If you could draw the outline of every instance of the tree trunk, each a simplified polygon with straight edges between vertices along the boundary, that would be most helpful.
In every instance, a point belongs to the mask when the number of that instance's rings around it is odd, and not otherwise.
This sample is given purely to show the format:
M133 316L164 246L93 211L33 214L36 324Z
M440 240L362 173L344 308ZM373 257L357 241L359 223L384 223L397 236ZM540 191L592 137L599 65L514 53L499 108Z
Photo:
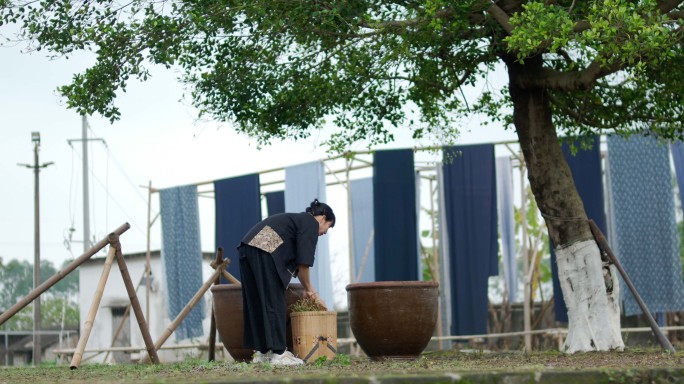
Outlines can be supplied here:
M542 88L523 88L519 79L532 75L542 67L542 59L537 57L520 64L509 59L504 59L508 68L510 84L510 94L514 105L513 118L520 145L525 159L530 185L538 206L546 223L557 257L559 278L567 307L569 320L568 333L563 349L567 353L596 350L604 351L625 348L620 333L618 282L614 267L602 264L600 253L591 233L583 205L575 186L570 169L565 160L551 117L551 111L547 91ZM604 272L613 284L608 286L604 281Z

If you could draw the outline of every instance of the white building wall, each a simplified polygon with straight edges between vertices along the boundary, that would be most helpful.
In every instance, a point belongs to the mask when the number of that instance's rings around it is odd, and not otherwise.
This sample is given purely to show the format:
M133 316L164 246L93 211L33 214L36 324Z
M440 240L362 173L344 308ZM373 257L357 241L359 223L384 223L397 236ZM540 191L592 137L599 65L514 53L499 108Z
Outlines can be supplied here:
M111 269L86 348L86 350L109 348L118 324L113 323L111 307L126 307L130 302L116 258ZM152 281L150 295L149 319L146 319L153 343L157 341L173 320L168 317L165 281L162 275L162 265L159 256L155 255L151 259ZM104 257L99 257L83 264L79 267L80 305L80 329L83 334L86 319L93 301L95 292L104 268ZM126 257L126 264L134 286L138 286L137 295L144 316L146 316L146 289L144 280L139 284L143 276L146 260L144 256ZM211 292L207 291L204 297L205 304L204 329L204 336L196 339L182 340L180 344L207 344L210 324ZM161 350L157 354L162 362L176 361L181 360L190 355L198 356L198 348ZM136 318L131 308L130 319L130 328L131 346L144 348L142 354L146 354L145 344ZM103 363L106 353L85 353L82 363ZM210 260L203 260L203 281L207 280L213 271L209 265ZM178 344L173 333L163 346ZM135 362L143 355L137 352L130 355L131 361ZM112 362L111 352L107 361Z

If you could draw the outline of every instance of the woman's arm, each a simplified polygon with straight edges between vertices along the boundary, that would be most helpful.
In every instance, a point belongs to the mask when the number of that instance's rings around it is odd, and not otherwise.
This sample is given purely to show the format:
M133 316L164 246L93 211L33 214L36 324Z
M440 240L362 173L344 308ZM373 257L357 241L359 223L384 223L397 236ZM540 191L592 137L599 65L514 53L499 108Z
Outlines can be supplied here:
M311 283L310 276L310 268L308 265L300 264L298 267L298 278L300 282L305 290L305 296L308 298L312 298L318 302L318 303L327 308L325 304L313 287Z

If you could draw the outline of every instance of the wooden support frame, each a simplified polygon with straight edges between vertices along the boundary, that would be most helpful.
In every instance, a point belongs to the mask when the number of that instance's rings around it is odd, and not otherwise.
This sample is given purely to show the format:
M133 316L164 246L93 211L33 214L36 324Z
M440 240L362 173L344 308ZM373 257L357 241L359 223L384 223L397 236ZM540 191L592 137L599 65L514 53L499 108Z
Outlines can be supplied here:
M71 369L77 369L80 365L86 345L90 335L98 308L99 308L104 289L115 257L116 257L116 250L114 247L110 246L103 270L92 302L85 322L83 331L79 338L75 353L73 354L70 366Z
M102 249L109 243L108 237L98 242L86 252L73 261L64 268L56 273L51 277L33 290L27 295L10 308L0 315L0 326L6 322L10 318L29 304L44 292L50 288L83 263ZM130 224L124 223L112 233L119 236L125 232L130 228Z
M208 352L208 362L215 361L216 331L217 333L215 313L213 305L212 304L211 313L210 328ZM216 254L215 263L217 266L223 264L223 257L224 251L222 247L219 247ZM214 282L214 285L221 285L220 278L221 277L217 277Z
M225 269L229 262L227 258L222 263L218 265L216 271L211 276L200 288L187 304L176 317L159 338L154 345L154 349L160 349L166 341L195 306L202 298L205 293L214 283L221 273L221 271ZM150 356L144 356L139 360L140 364L149 361Z
M116 258L128 295L143 337L149 357L154 364L159 364L159 359L157 354L157 350L152 342L148 327L133 284L121 251L121 246L117 236L112 242L112 247L116 248Z
M80 366L83 355L100 303L103 293L114 259L116 259L125 285L128 293L131 304L135 314L151 361L156 365L160 362L153 344L146 321L137 297L136 290L132 282L124 259L121 250L121 244L119 240L119 235L115 233L110 233L107 239L110 246L101 277L98 284L93 301L86 320L83 334L80 337L70 365L71 370L76 369Z

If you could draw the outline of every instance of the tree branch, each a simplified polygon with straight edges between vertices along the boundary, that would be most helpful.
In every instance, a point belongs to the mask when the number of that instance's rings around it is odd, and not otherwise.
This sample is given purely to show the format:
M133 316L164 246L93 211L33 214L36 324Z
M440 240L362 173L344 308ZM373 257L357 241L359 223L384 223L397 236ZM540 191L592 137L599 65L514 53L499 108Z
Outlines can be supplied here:
M375 30L390 29L404 28L412 26L420 25L426 23L429 19L419 18L414 19L400 20L395 20L380 22L382 21L372 21L362 20L359 22L359 26ZM453 12L451 8L445 8L435 12L433 19L441 19L450 16Z
M657 7L661 12L662 13L668 13L676 8L681 5L684 1L684 0L664 0L660 1Z
M578 71L564 72L548 68L541 68L533 74L519 76L516 83L523 88L528 88L543 87L552 90L564 91L583 90L589 89L594 86L596 80L616 72L622 68L622 62L617 62L607 67L602 67L598 62L594 61L584 69Z
M492 3L486 10L499 24L508 34L511 34L513 30L513 26L510 23L510 19L507 13L502 9L492 0Z
M552 104L564 111L569 117L579 124L591 126L601 129L609 129L614 127L603 124L591 119L585 114L575 110L566 105L562 103L552 94L548 92L548 97Z
M672 11L667 14L668 16L671 20L684 19L684 11L680 10L675 10L677 11Z

